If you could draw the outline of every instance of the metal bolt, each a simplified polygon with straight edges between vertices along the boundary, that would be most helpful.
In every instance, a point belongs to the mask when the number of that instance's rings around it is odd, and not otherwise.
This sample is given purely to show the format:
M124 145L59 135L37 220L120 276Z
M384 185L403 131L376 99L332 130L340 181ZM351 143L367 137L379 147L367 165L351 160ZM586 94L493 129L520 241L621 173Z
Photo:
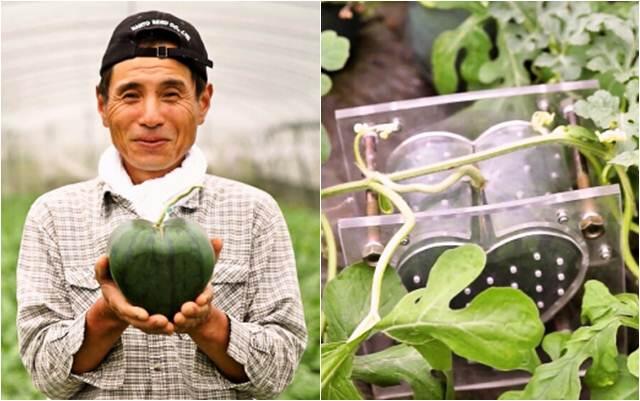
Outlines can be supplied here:
M384 246L380 243L375 241L371 241L364 246L362 250L362 255L363 259L367 264L371 266L375 266L378 260L384 249Z
M593 212L588 212L583 215L581 220L579 226L584 236L588 239L595 239L599 237L603 234L605 230L603 217L597 213Z
M608 245L604 244L600 247L599 252L599 254L602 259L605 260L609 260L611 257L611 249Z
M569 219L569 217L567 211L563 209L559 209L556 213L557 221L558 223L563 224L567 223Z

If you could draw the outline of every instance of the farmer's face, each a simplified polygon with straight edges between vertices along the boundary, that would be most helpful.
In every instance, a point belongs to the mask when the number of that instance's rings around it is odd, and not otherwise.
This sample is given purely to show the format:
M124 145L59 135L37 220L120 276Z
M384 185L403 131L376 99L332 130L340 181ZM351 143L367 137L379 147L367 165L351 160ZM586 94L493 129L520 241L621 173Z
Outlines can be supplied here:
M197 126L203 123L209 108L213 89L210 83L197 99L195 95L195 85L188 67L172 59L166 58L139 57L121 62L114 66L110 83L108 101L98 94L98 107L104 126L110 129L112 141L122 158L126 169L134 184L140 183L146 180L163 176L181 164L186 154L195 141Z

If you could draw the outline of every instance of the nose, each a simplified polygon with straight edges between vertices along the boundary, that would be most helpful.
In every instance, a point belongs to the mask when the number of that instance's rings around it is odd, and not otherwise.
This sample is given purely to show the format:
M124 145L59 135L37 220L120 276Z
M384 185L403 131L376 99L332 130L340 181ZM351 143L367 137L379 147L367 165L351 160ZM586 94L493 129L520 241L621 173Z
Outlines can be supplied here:
M163 125L164 119L160 109L161 105L158 99L152 96L148 96L150 97L145 98L143 105L144 109L142 114L139 120L140 125L142 125L148 128L153 128Z

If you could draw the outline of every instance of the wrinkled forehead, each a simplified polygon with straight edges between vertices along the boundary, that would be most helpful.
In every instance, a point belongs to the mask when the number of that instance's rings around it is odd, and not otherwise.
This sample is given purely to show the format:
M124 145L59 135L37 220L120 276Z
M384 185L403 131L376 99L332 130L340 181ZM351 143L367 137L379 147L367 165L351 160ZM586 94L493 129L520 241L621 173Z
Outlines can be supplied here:
M188 88L193 85L193 81L191 72L187 66L173 59L164 59L145 57L139 57L126 60L114 65L111 80L111 86L115 88L123 83L130 82L135 82L143 85L158 86L169 80L182 82L184 86Z

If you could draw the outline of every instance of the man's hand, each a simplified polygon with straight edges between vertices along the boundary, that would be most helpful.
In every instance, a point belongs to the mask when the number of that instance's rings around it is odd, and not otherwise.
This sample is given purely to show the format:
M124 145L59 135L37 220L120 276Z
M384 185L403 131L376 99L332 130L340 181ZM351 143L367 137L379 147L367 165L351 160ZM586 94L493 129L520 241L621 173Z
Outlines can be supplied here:
M206 289L198 296L194 302L187 302L182 305L180 312L176 313L173 321L178 332L184 332L188 334L202 352L204 352L226 378L235 383L247 382L248 377L242 365L227 354L227 350L230 338L230 321L225 312L215 307L211 304L213 297L213 289L209 284ZM222 240L212 238L211 242L217 259L222 249Z
M165 334L170 335L174 333L175 329L174 324L168 321L167 317L159 314L149 316L149 314L145 309L130 304L126 299L111 277L109 272L108 259L106 255L101 255L95 266L95 271L96 279L101 287L102 295L106 305L113 314L113 317L128 325L133 326L148 334Z
M213 288L208 284L204 291L197 297L195 301L187 302L182 305L180 312L176 313L173 320L177 332L189 333L211 318L212 312ZM222 248L222 240L218 239L210 239L217 260Z

